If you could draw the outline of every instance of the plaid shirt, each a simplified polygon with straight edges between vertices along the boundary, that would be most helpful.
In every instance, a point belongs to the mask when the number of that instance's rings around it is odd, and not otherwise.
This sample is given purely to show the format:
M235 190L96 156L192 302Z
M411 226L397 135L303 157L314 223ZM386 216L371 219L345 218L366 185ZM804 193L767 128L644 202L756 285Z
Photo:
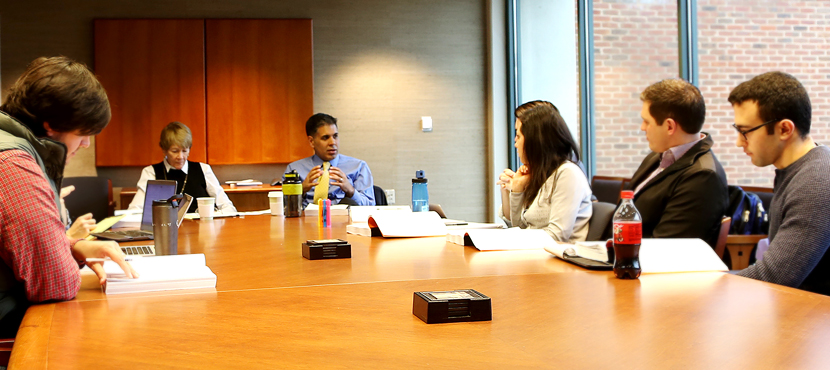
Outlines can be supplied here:
M0 257L12 270L17 280L23 284L28 300L32 302L40 302L52 300L68 300L75 297L80 288L79 265L72 256L71 249L78 240L70 240L65 233L65 228L59 216L54 193L42 170L31 155L21 150L8 150L0 152Z

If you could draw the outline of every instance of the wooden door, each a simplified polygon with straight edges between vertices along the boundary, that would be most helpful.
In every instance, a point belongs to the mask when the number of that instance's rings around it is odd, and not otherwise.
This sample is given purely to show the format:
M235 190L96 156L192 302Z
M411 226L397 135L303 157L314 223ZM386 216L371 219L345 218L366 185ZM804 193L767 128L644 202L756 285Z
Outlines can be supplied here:
M171 121L179 121L187 125L193 133L193 143L190 159L196 161L206 161L206 143L204 51L204 20L96 20L94 24L95 48L95 72L107 91L112 110L112 119L109 125L96 139L96 166L144 166L158 162L163 158L159 145L160 130Z
M312 23L310 19L277 19L263 20L240 19L236 20L206 20L207 122L208 162L212 164L263 163L288 163L310 154L304 126L306 121L313 113Z

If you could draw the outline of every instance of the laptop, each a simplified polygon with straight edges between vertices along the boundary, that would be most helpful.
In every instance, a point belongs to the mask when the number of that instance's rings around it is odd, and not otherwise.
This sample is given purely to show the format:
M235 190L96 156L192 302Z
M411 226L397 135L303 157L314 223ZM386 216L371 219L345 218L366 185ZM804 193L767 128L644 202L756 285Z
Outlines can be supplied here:
M121 242L144 240L153 240L152 211L152 200L167 199L175 195L177 183L171 180L149 180L146 187L144 205L140 230L109 231L90 234L100 239L117 241ZM180 225L189 206L193 198L185 194L181 205L178 210L178 220L177 225Z

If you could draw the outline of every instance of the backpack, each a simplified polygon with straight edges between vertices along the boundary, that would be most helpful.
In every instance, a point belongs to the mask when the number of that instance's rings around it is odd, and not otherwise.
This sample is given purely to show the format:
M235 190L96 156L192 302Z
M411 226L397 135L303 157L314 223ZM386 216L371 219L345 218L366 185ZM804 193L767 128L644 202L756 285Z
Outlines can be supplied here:
M769 218L761 200L756 194L750 192L746 192L738 186L733 186L728 186L730 203L727 215L731 215L732 221L729 233L735 235L764 234L768 234L769 224Z

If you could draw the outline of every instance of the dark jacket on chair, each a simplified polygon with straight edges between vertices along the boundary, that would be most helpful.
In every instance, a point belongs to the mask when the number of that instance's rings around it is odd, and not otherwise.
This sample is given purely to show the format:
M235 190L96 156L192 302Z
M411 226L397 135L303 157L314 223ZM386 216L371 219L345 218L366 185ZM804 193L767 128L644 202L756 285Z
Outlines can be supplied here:
M705 138L701 140L691 148L680 158L652 179L635 195L634 202L643 219L643 238L700 238L714 248L717 242L721 221L728 207L728 196L726 174L711 149L713 141L707 133ZM660 165L661 153L651 153L644 160L635 173L627 188L633 190L651 174Z

